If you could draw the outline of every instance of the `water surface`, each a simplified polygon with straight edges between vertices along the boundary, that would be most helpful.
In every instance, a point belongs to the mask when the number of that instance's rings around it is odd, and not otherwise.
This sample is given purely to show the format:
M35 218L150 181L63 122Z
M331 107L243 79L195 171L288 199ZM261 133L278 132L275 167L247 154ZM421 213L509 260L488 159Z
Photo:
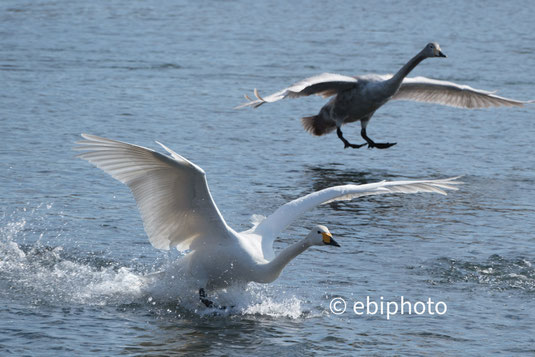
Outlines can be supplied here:
M0 4L0 167L0 355L224 355L465 355L521 355L535 352L534 308L535 296L535 214L535 124L533 108L520 108L470 111L411 102L390 103L376 113L367 130L374 140L399 143L388 150L345 150L335 134L315 138L302 131L299 117L316 113L326 100L314 97L263 106L256 110L232 110L255 86L265 95L300 79L326 71L346 74L393 73L429 41L438 41L449 58L424 60L412 73L499 91L502 96L533 100L535 71L534 3L527 1L489 1L483 5L463 2L338 2L334 3L225 1L221 2L129 2L5 1ZM304 236L313 224L327 224L342 248L311 249L292 262L273 285L250 285L246 291L228 291L224 297L237 304L233 312L218 314L206 310L185 290L177 289L175 297L143 289L142 276L166 267L179 257L177 252L159 252L149 245L129 189L82 160L75 159L72 147L82 131L156 148L156 139L201 166L206 172L213 196L228 223L237 230L249 228L252 214L268 215L286 201L331 185L401 179L434 178L462 175L465 186L446 197L428 194L374 197L326 205L306 214L285 231L275 245L277 250ZM352 302L368 297L393 301L403 296L415 301L444 301L449 308L443 316L357 316L349 311L337 317L328 310L333 296ZM344 134L351 141L360 142L358 124L345 126Z

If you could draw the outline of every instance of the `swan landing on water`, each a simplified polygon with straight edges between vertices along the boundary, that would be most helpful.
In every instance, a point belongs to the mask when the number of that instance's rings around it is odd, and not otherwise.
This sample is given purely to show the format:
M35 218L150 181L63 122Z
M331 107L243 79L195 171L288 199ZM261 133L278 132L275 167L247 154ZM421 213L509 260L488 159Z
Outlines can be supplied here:
M339 247L326 226L316 225L306 237L290 245L275 256L273 248L274 240L283 230L304 212L324 203L378 194L430 192L446 194L445 190L456 190L459 183L455 178L431 180L379 182L370 184L356 185L351 184L327 188L286 203L255 227L243 232L237 232L228 226L214 202L209 190L204 171L198 166L158 142L171 156L164 155L147 148L82 133L83 140L77 142L76 150L85 151L77 156L90 162L130 188L136 200L149 241L155 248L167 250L175 246L178 250L191 250L184 258L186 272L198 282L200 301L210 308L214 304L207 298L205 290L222 288L234 284L242 284L250 282L269 283L274 281L290 261L310 247L315 246Z
M480 108L504 106L521 106L534 101L520 101L501 97L487 91L475 89L468 86L424 77L405 78L424 59L432 57L446 57L437 43L429 43L394 75L379 75L375 74L351 77L337 74L325 73L302 80L284 89L265 97L260 96L255 88L254 93L257 99L253 100L246 95L247 102L235 108L251 107L256 108L265 103L275 102L285 98L295 98L314 94L326 97L334 96L328 103L323 106L318 115L301 118L305 131L318 136L326 134L336 129L338 136L346 147L359 148L367 144L369 148L385 149L397 143L376 143L367 136L366 128L375 111L391 99L407 100L433 103L462 108ZM351 144L345 139L341 130L342 125L357 121L361 121L361 136L367 142L363 144Z

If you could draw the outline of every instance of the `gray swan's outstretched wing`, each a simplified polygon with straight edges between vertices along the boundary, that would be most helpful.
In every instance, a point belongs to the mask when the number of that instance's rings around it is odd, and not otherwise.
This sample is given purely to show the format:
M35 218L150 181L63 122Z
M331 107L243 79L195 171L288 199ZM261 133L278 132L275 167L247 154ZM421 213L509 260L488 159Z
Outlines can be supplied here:
M249 101L234 108L239 109L245 107L251 107L256 108L265 103L275 102L287 98L294 98L312 95L320 95L324 97L328 97L333 95L340 91L348 89L355 85L358 81L356 78L337 74L328 73L324 73L300 81L288 87L270 95L262 97L255 88L254 93L257 99L253 100L246 95L245 98Z
M481 108L505 106L521 106L530 103L534 101L520 101L499 96L496 95L492 92L476 89L466 85L461 85L451 82L432 79L424 77L416 77L412 78L405 78L397 93L391 99L436 103L437 104L462 108Z

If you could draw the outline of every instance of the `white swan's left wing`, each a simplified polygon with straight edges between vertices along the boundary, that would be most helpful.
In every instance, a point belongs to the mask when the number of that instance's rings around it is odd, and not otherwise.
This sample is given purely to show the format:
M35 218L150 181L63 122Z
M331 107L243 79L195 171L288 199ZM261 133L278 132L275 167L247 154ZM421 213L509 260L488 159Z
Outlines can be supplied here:
M394 181L390 182L384 181L376 183L359 185L344 185L327 188L307 195L287 203L276 210L273 214L268 217L253 229L252 233L262 236L262 247L266 255L271 255L273 242L278 235L291 223L303 213L319 205L335 201L348 200L364 196L373 195L395 193L407 193L430 192L440 193L445 195L447 190L457 190L456 186L462 182L456 181L457 177L445 179L433 180L403 181Z
M228 233L229 229L214 202L209 191L204 172L201 168L159 143L166 150L170 153L171 157L161 154L150 149L139 146L86 134L81 134L85 140L79 141L74 149L86 151L77 156L90 162L121 182L129 186L136 200L146 232L152 245L159 249L168 249L176 246L179 250L194 249L203 244L217 244L226 239L232 239Z
M534 101L520 101L499 96L496 95L492 92L476 89L466 85L461 85L451 82L432 79L424 77L416 77L412 78L405 78L402 83L398 91L391 99L416 101L423 102L427 102L462 108L481 108L505 106L518 106L520 107Z
M254 92L256 100L254 100L245 95L245 98L249 101L234 108L239 109L245 107L251 107L256 108L265 103L275 102L287 98L295 98L312 95L320 95L324 97L328 97L338 93L340 91L348 89L354 86L359 81L355 77L351 77L343 75L330 73L325 73L307 78L293 84L291 86L267 96L261 97L256 88Z

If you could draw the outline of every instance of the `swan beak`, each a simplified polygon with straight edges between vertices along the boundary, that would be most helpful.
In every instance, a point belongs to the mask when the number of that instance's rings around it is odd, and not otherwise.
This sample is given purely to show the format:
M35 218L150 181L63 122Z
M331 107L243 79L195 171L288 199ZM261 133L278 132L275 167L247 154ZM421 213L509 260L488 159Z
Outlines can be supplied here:
M441 51L439 49L438 53L438 57L442 57L446 58L448 56L446 55Z
M340 245L332 238L332 234L330 233L324 233L326 232L322 233L323 240L324 244L328 245L332 245L338 247L340 247Z

